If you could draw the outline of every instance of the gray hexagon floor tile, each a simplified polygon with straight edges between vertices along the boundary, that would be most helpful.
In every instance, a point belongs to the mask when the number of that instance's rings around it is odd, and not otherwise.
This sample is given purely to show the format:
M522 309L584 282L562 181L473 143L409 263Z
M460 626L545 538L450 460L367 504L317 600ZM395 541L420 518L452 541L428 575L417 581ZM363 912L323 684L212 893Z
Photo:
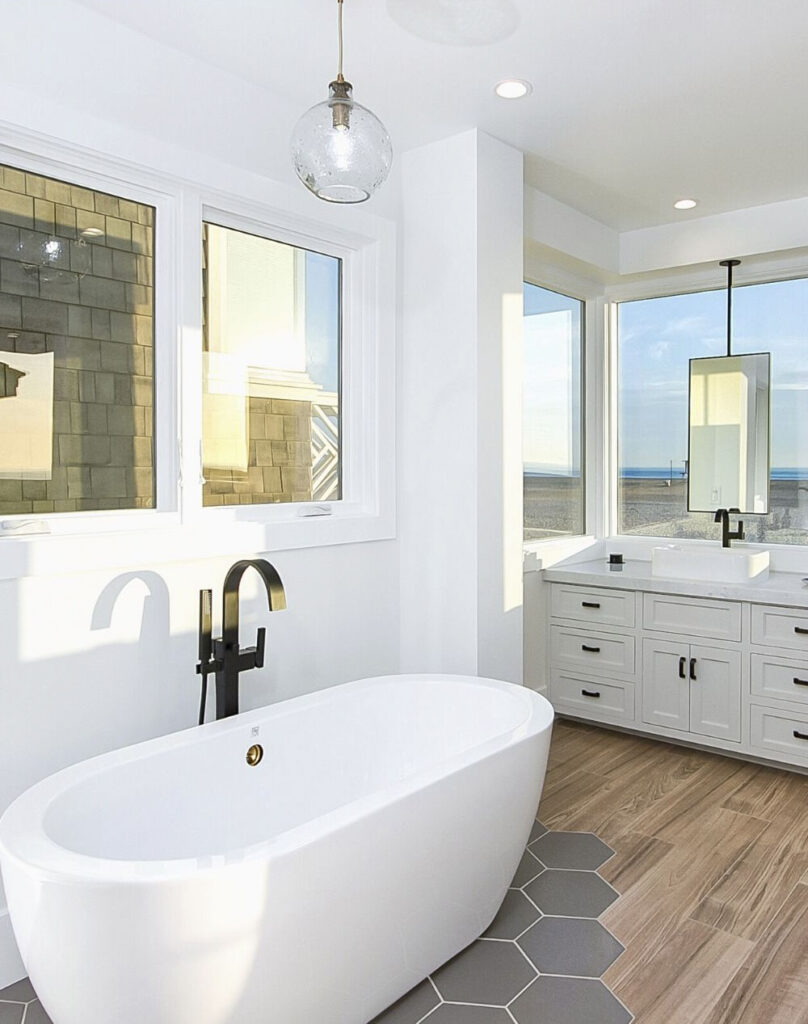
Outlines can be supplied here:
M514 943L489 939L482 939L477 941L435 972L431 977L445 1001L505 1006L536 976L536 972Z
M528 845L543 835L549 830L540 821L536 820L533 825L528 841Z
M522 888L542 871L544 870L544 865L526 849L512 881L511 886L517 888Z
M0 1001L7 1001L27 1003L37 998L36 994L28 978L20 980L0 991Z
M424 980L385 1011L374 1019L370 1024L417 1024L432 1009L440 1002L433 986L429 980Z
M613 855L614 851L592 833L550 832L545 834L530 845L530 851L547 867L589 870L595 870Z
M525 892L544 914L560 916L596 918L618 897L618 893L596 873L588 871L547 869L525 887Z
M51 1018L46 1013L39 1001L35 1001L28 1006L24 1020L26 1024L52 1024Z
M620 1024L629 1024L633 1017L600 981L541 976L510 1005L509 1009L518 1024Z
M0 1002L0 1024L21 1024L25 1010L25 1004L8 1002L6 1003Z
M596 920L588 919L545 917L530 928L517 942L540 973L544 974L599 978L623 951L624 947Z
M522 892L516 889L509 889L501 907L490 927L485 933L486 938L515 939L541 917L541 913Z
M512 1024L512 1019L504 1009L482 1006L467 1005L444 1003L424 1021L424 1024Z

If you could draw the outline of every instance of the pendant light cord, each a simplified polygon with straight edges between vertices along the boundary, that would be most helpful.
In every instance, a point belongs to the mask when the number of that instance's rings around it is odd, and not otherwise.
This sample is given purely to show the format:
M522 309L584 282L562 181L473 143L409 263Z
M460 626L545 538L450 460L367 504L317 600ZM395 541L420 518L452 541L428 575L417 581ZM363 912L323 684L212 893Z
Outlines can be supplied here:
M343 69L343 0L337 0L338 6L338 49L339 53L338 60L338 69L337 82L344 82Z

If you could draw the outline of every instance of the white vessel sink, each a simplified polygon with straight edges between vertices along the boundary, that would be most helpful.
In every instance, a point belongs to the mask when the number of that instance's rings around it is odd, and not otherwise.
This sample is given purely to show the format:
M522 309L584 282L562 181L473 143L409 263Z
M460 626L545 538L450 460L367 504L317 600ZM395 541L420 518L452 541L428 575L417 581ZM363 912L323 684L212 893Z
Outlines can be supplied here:
M741 582L756 579L765 579L768 574L770 558L768 551L751 550L742 545L730 548L700 546L696 547L684 547L673 544L654 547L652 551L652 575L675 579L687 579L704 581Z

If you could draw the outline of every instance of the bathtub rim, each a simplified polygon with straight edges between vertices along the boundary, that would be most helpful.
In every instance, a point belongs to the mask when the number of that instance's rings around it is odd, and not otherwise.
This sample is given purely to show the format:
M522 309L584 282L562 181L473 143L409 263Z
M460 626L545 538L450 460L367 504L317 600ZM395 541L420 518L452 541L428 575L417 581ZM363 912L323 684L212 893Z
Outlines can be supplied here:
M234 717L169 733L88 758L58 771L30 787L17 797L0 817L0 863L7 860L44 881L80 882L84 884L151 884L176 881L195 875L247 868L314 843L324 834L341 829L467 768L550 730L554 719L553 707L540 693L524 686L494 679L456 674L420 673L368 677L336 685L244 712ZM204 742L207 737L239 731L327 699L339 699L340 692L366 689L383 682L402 682L408 680L427 682L456 682L497 689L523 705L525 714L517 724L452 757L345 804L260 842L224 852L189 858L116 860L77 852L51 838L44 830L44 821L49 805L73 786L108 769L166 751Z

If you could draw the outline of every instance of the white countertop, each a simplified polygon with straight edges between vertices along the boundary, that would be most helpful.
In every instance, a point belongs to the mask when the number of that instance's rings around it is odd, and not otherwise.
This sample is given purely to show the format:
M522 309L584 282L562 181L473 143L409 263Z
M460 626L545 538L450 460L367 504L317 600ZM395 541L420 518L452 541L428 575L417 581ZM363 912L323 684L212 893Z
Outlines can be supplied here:
M605 558L600 560L559 565L542 570L545 581L577 584L628 590L640 590L661 593L802 607L808 608L808 586L802 583L802 574L770 571L765 579L729 583L717 581L671 579L651 575L651 561L627 560L619 571L610 566Z

